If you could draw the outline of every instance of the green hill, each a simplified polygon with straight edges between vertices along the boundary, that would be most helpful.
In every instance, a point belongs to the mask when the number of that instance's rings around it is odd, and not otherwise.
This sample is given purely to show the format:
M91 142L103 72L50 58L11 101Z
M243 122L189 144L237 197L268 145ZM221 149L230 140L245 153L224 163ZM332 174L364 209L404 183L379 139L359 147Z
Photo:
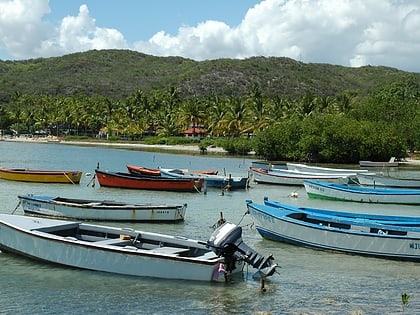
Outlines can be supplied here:
M307 64L287 58L275 57L255 57L242 60L230 59L207 60L199 62L179 57L157 57L127 50L95 50L86 52L70 54L60 57L35 59L20 61L0 61L0 102L7 102L14 93L29 94L73 95L80 93L88 95L102 95L116 99L125 98L137 90L147 91L172 87L177 87L183 96L216 94L220 96L241 95L248 93L251 86L256 83L266 95L272 97L277 95L283 97L297 98L309 92L319 95L336 95L346 91L354 91L362 95L366 95L380 85L399 80L408 75L414 75L420 83L420 74L414 74L391 68L370 66L354 68L325 64Z

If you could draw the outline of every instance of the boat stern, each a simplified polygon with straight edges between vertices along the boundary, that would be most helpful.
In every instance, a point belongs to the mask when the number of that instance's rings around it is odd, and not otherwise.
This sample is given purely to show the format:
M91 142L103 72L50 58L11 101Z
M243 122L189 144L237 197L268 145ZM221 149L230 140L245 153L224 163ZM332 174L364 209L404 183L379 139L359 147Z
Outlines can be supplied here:
M237 268L237 262L244 262L257 269L253 277L257 279L268 277L274 274L278 265L274 261L274 257L271 255L264 257L242 241L242 229L241 227L231 223L225 223L213 232L207 243L207 244L217 255L225 258L225 265L224 267L226 272L231 272Z

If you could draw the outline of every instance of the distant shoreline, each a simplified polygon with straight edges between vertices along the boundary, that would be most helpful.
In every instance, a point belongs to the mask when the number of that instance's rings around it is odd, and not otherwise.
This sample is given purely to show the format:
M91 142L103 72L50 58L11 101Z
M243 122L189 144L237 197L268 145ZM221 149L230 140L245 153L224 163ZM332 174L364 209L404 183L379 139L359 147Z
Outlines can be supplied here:
M20 137L16 138L4 138L0 140L11 142L20 142L43 143L57 143L69 145L94 146L99 146L119 148L135 149L139 149L159 151L169 151L188 152L193 153L202 154L201 150L199 149L198 145L171 145L131 143L114 142L78 141L67 141L59 139L55 137L42 138L24 137ZM227 154L227 151L222 148L218 147L208 147L205 154L207 153L218 154Z
M203 154L202 153L197 145L159 145L135 143L109 142L78 141L67 141L59 139L55 137L39 138L20 137L18 138L3 138L2 141L17 142L49 143L57 143L69 145L92 146L99 146L129 149L136 149L148 151L159 151L163 152L168 151L183 153ZM216 155L226 155L227 151L219 147L208 147L204 155L208 153ZM420 166L420 159L412 159L407 157L399 164L410 166ZM249 154L249 156L253 156L253 154Z

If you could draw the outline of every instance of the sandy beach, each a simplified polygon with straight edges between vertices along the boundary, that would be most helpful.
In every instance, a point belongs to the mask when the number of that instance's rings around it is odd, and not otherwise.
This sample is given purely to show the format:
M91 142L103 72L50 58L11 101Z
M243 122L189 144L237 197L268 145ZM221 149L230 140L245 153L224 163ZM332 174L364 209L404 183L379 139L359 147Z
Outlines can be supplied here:
M137 143L108 142L92 141L67 141L59 139L55 137L40 138L26 137L16 137L12 138L6 138L0 139L4 141L15 142L22 142L45 143L56 143L72 145L95 146L102 146L118 148L153 150L163 150L183 152L189 152L193 153L202 154L198 146L199 145L153 145ZM218 147L208 147L206 151L209 153L220 154L224 154L228 152L222 148Z

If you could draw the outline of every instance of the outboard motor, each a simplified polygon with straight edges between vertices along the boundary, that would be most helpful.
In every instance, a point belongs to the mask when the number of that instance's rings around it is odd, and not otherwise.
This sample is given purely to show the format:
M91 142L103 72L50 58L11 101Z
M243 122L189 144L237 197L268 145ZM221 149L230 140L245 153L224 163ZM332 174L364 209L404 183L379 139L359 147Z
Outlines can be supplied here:
M217 255L225 258L227 271L231 271L235 269L235 262L242 260L259 270L255 275L254 273L254 278L262 278L270 276L274 274L277 264L273 263L274 259L272 255L270 255L266 258L258 253L242 241L242 229L241 227L231 223L225 223L214 231L207 243L207 244Z

